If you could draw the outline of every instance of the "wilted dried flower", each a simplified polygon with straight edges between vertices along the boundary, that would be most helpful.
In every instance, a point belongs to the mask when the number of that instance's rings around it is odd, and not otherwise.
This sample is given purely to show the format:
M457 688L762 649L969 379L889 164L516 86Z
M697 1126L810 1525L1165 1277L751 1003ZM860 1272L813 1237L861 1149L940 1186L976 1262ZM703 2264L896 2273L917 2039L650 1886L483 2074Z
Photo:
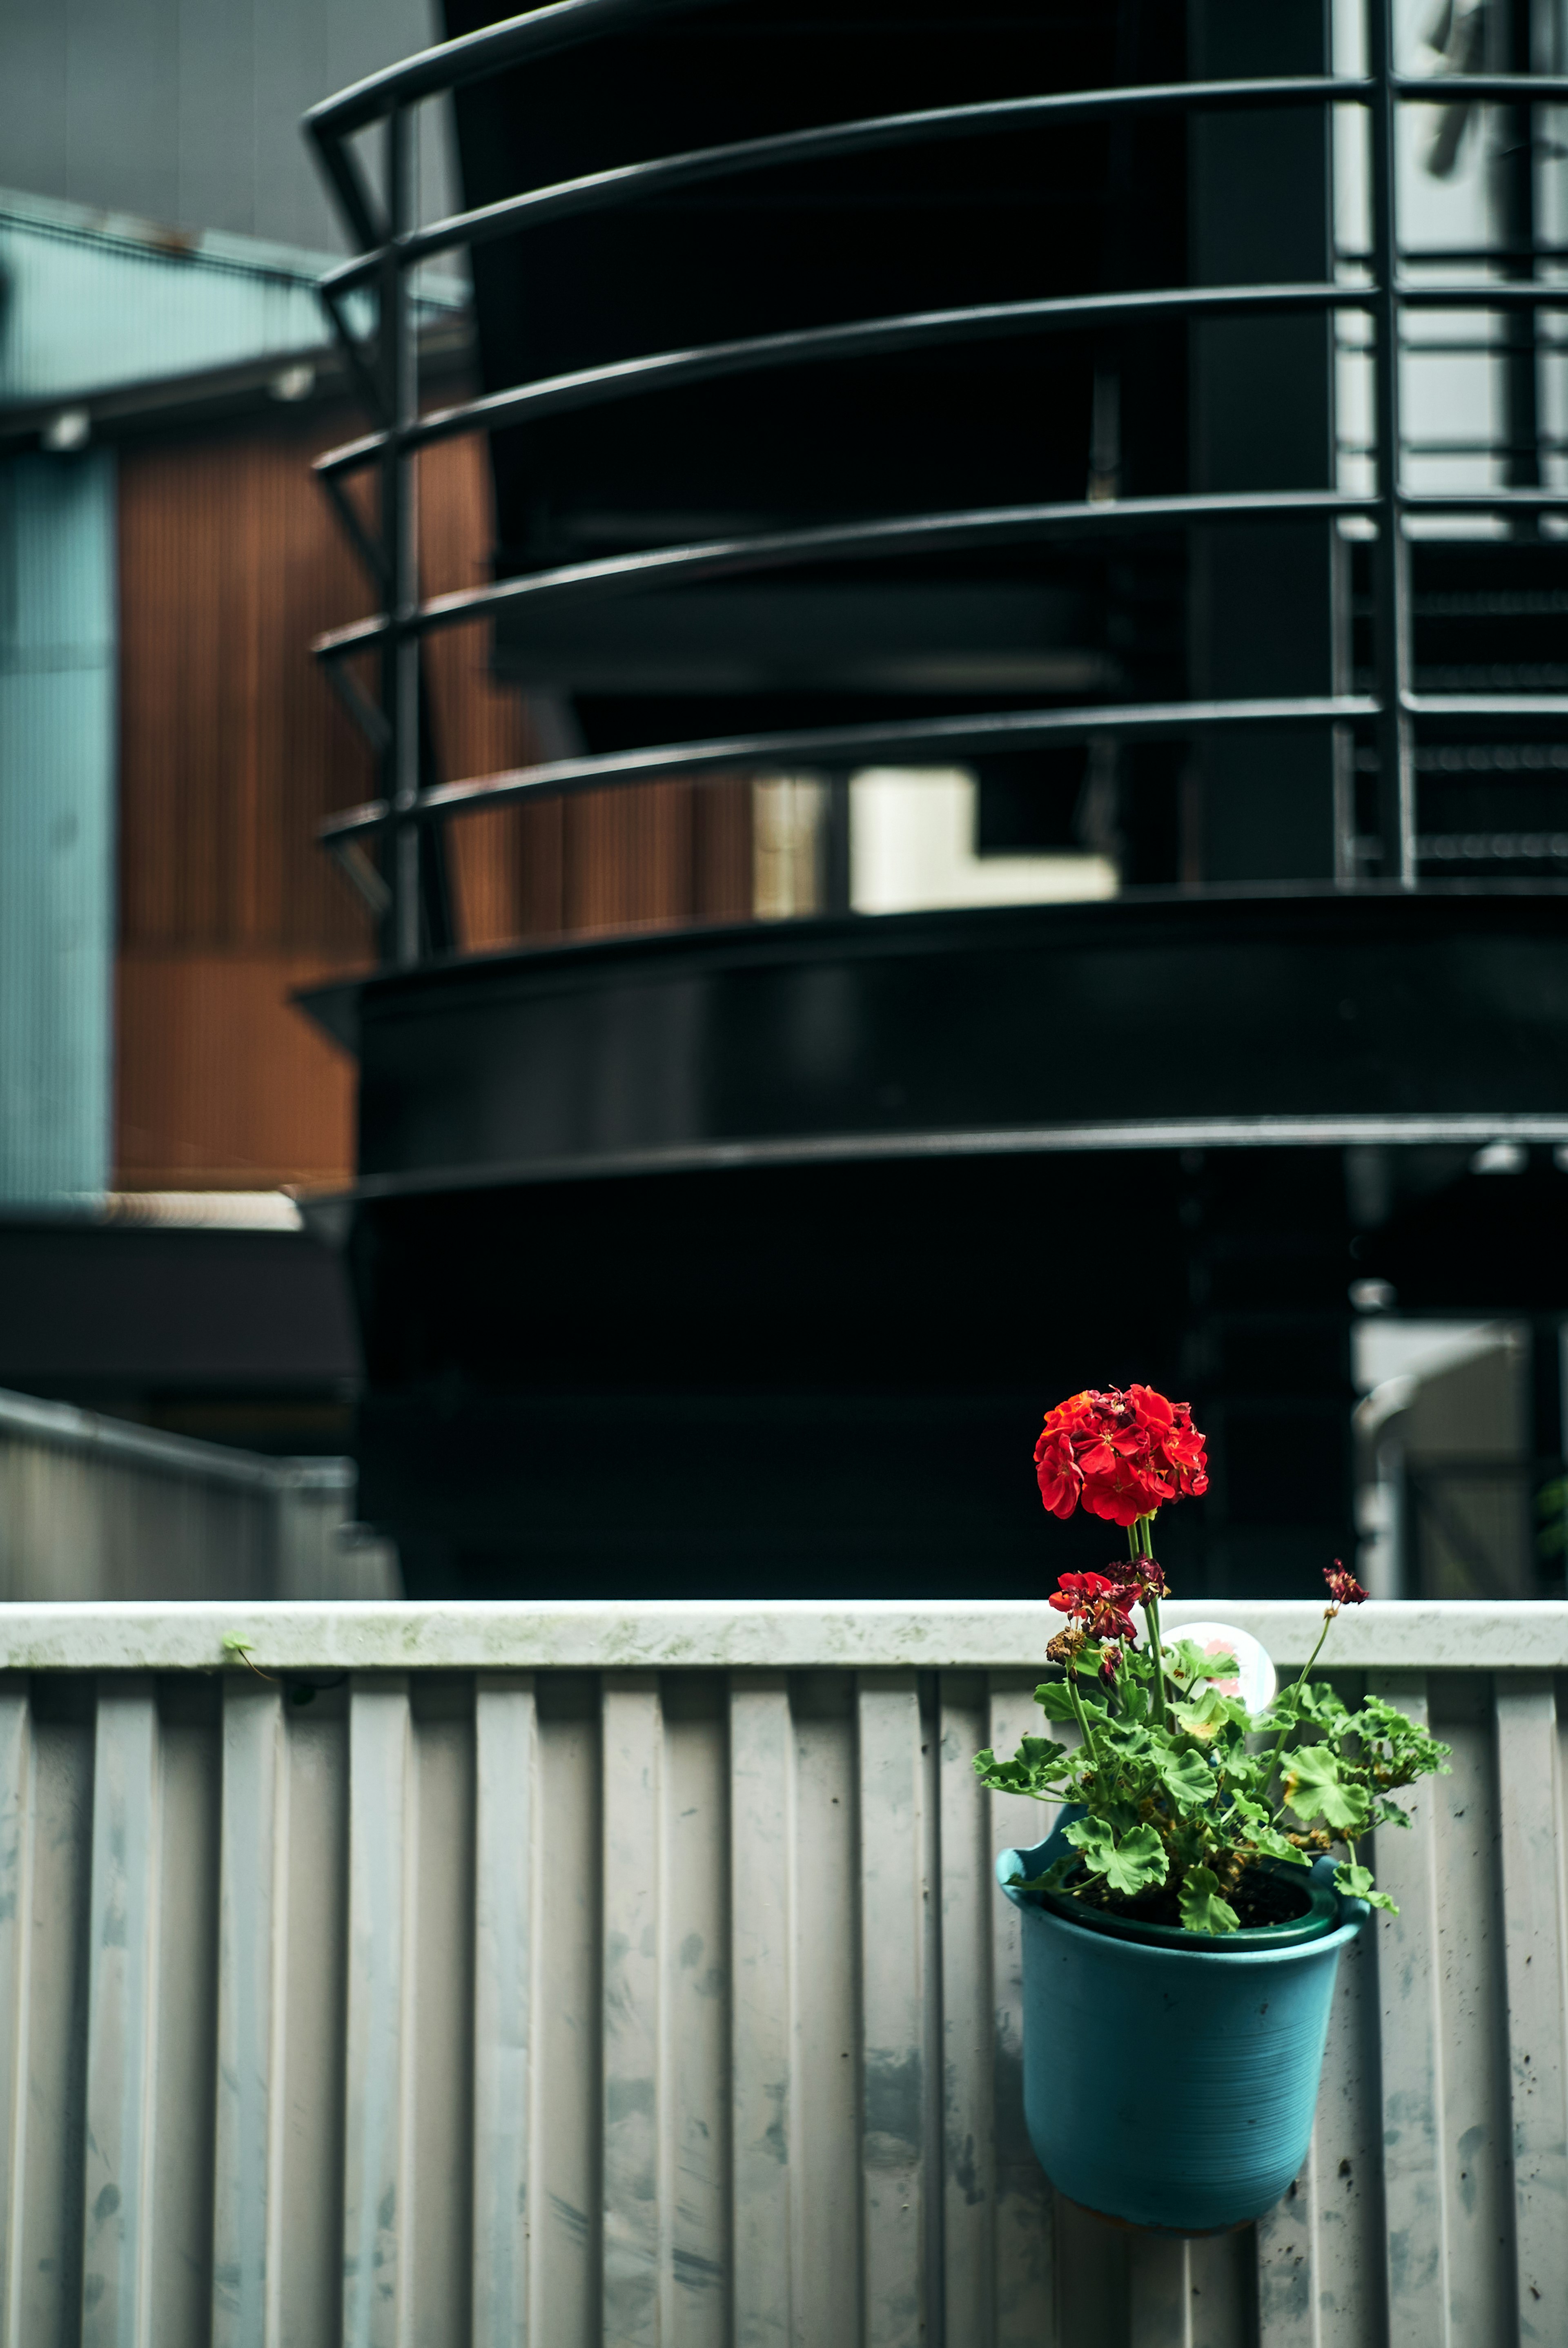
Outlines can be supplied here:
M1118 1566L1115 1570L1119 1579L1125 1586L1130 1599L1145 1604L1149 1600L1160 1601L1170 1595L1169 1588L1159 1563L1151 1557L1137 1556L1123 1566Z
M1135 1641L1137 1633L1128 1611L1139 1594L1122 1579L1114 1580L1091 1572L1060 1576L1058 1589L1047 1601L1053 1609L1068 1613L1091 1638Z
M1335 1612L1343 1604L1358 1604L1366 1601L1369 1594L1350 1571L1337 1559L1332 1569L1324 1569L1325 1579L1329 1590L1332 1602L1330 1612Z

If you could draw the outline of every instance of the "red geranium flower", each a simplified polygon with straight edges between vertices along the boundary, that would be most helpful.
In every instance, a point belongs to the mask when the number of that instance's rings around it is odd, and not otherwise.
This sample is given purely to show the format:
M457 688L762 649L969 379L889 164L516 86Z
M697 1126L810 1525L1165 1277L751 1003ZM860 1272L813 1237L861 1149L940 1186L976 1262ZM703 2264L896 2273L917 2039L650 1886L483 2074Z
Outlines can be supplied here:
M1034 1454L1042 1502L1050 1512L1065 1519L1081 1503L1089 1513L1126 1527L1178 1497L1201 1494L1208 1488L1204 1437L1192 1426L1190 1407L1136 1384L1126 1390L1086 1390L1049 1412Z
M1333 1569L1323 1569L1334 1607L1345 1604L1358 1604L1366 1601L1369 1595L1352 1573L1337 1558Z

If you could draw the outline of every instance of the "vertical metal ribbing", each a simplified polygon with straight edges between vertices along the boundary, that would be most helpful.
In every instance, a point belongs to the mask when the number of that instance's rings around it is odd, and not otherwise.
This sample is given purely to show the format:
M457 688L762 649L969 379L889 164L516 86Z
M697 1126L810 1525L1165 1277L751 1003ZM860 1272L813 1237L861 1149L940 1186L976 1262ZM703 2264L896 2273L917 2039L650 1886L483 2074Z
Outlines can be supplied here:
M989 2343L996 2337L996 2180L991 1982L993 1908L1002 1904L994 1879L988 1800L974 1774L973 1754L989 1740L989 1704L984 1675L945 1673L940 1680L939 1792L943 2272L946 2336L949 2343Z
M735 2348L808 2348L797 2332L794 2287L799 2214L793 2179L796 2128L794 1985L797 1866L794 1740L787 1677L782 1673L750 1673L733 1680L730 1695L733 2294Z
M27 1682L24 1674L0 1673L0 2348L23 2348L21 2253L26 2157L31 1834L29 1829L31 1735Z
M1379 1887L1394 1896L1401 1913L1376 1918L1381 2052L1383 2168L1389 2348L1450 2348L1449 2180L1443 2137L1443 2026L1438 1905L1437 1801L1430 1785L1414 1788L1406 1804L1412 1823L1407 1832L1385 1830L1377 1837L1376 1868ZM1398 1675L1371 1684L1423 1726L1429 1715L1425 1676Z
M283 1948L287 1871L281 1693L247 1675L235 1674L224 1683L220 1879L218 2048L215 2141L212 2348L274 2348L280 2337L278 2298L282 2267L275 2187L280 2168Z
M1375 85L1370 109L1371 252L1375 282L1375 400L1378 504L1378 538L1373 551L1376 687L1381 706L1378 723L1379 829L1383 852L1382 877L1414 886L1416 827L1414 745L1409 703L1411 682L1408 548L1403 535L1400 491L1399 311L1397 182L1397 103L1391 84L1396 63L1393 0L1367 0L1369 68Z
M1256 2288L1259 2348L1323 2348L1319 2304L1320 2275L1317 2219L1317 2131L1306 2159L1287 2195L1258 2221L1256 2236Z
M355 1679L350 1696L349 1914L346 2032L343 2322L343 2348L403 2348L404 2250L409 2232L403 2125L407 2103L406 1905L413 1876L410 1709L406 1677L390 1673Z
M534 1919L533 1889L537 1722L533 1675L480 1676L476 1690L476 1876L473 2300L473 2348L527 2348L530 2339L531 2137L534 2098L530 2045Z
M1194 2348L1187 2242L1138 2232L1130 2239L1128 2266L1129 2336L1137 2348Z
M389 233L381 267L379 302L384 398L393 423L381 464L382 539L395 629L383 655L383 699L389 736L385 793L396 819L391 830L393 957L401 968L419 963L422 944L421 867L423 846L415 816L420 785L419 641L408 628L418 602L417 456L401 447L398 437L418 420L417 351L412 283L401 263L396 241L416 223L417 112L413 107L394 106L385 125L386 178Z
M1500 1677L1495 1694L1503 1945L1506 1984L1518 2314L1521 2340L1546 2340L1568 2303L1568 2052L1565 2048L1568 1941L1563 1914L1557 1709L1550 1675L1521 1673Z
M153 1683L148 1676L129 1674L99 1682L95 1744L89 1924L90 1938L81 2342L84 2348L153 2348L150 2335L152 2109L155 2069L158 1951L158 1723Z
M1057 2338L1053 2199L1029 2142L1023 2106L1021 1930L1017 1910L988 1883L991 1919L992 2106L995 2134L994 2303L996 2348L1051 2348ZM1004 1758L1015 1751L1021 1735L1039 1732L1040 1715L1032 1699L1033 1681L997 1673L990 1677L987 1744ZM1045 1837L1054 1823L1055 1809L1015 1797L992 1795L987 1800L987 1846L991 1869L999 1849L1030 1847Z
M656 1673L607 1674L603 1696L603 2340L611 2348L677 2348L666 2314L668 2178L664 2173L662 2004L661 1714Z
M866 2348L910 2348L929 2337L925 2230L938 2216L926 2209L925 2036L926 1843L919 1701L916 1674L903 1671L860 1673L857 1691L861 1897L861 2161L864 2336Z

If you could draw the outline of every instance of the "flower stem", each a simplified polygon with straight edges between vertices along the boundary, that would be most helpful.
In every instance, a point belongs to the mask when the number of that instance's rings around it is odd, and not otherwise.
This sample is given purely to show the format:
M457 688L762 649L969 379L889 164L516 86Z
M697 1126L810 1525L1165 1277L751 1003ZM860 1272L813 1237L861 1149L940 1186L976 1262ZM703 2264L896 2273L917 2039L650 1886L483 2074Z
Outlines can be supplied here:
M1154 1674L1154 1725L1163 1731L1168 1726L1166 1685L1163 1663L1163 1654L1158 1601L1151 1595L1144 1598L1144 1611L1149 1631ZM1152 1531L1153 1511L1150 1516L1140 1519L1129 1529L1130 1546L1134 1561L1141 1556L1153 1559Z
M1325 1612L1324 1626L1311 1654L1293 1684L1293 1694L1302 1686L1315 1664L1327 1637L1329 1629L1338 1610L1332 1606ZM1282 1726L1261 1787L1266 1795L1279 1763L1282 1750L1292 1723L1287 1720Z
M1100 1775L1100 1760L1086 1712L1081 1700L1076 1672L1070 1663L1067 1677L1070 1695L1091 1766L1096 1775Z

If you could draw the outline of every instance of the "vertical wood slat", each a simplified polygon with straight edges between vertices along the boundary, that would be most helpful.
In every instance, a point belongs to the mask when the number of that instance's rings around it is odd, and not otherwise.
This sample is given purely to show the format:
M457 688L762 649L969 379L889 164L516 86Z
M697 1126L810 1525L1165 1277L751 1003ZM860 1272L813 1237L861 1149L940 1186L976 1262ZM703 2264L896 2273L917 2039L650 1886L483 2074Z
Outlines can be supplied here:
M1520 2337L1526 2341L1548 2339L1568 2308L1568 2070L1564 2048L1565 1942L1559 1837L1562 1818L1557 1715L1553 1680L1547 1673L1520 1673L1499 1677L1495 1696L1501 1869L1501 1892L1514 2192L1514 2242Z
M532 2335L530 2295L532 2083L530 2054L537 1706L532 1673L480 1676L476 1689L476 1900L474 2104L473 2348L526 2348Z
M1413 1788L1406 1806L1412 1822L1408 1831L1386 1829L1378 1836L1375 1867L1379 1887L1394 1896L1401 1913L1376 1918L1381 2044L1383 2172L1389 2348L1463 2348L1451 2341L1447 2165L1443 2142L1443 2085L1435 1798L1430 1786ZM1430 1716L1425 1676L1410 1674L1371 1679L1369 1684L1423 1726Z
M1022 2076L1022 1966L1020 1921L1013 1905L988 1885L991 1906L992 2113L995 2130L995 2322L997 2348L1052 2348L1058 2338L1055 2279L1055 2227L1052 2197L1033 2154L1024 2116ZM1012 1754L1023 1734L1038 1733L1040 1715L1032 1699L1032 1684L995 1673L991 1676L987 1744L1001 1756ZM1056 1810L1017 1797L992 1794L987 1798L989 1864L1004 1847L1030 1848L1051 1830Z
M988 1741L989 1708L983 1676L946 1673L940 1681L940 1890L943 2136L942 2234L946 2338L950 2342L994 2340L996 2329L996 2174L992 2044L992 1933L995 1906L1001 1905L989 1843L989 1805L975 1776L972 1756Z
M865 2348L916 2348L930 2319L926 2304L925 2035L925 1827L918 1691L913 1672L861 1672L858 1680L859 1805L861 1879L863 2303Z
M403 2247L409 2234L404 2139L407 2061L405 1914L412 1871L411 1725L406 1676L387 1673L354 1678L350 1694L349 1908L343 2223L343 2348L402 2348Z
M212 2348L274 2348L279 2337L280 2245L276 2186L280 2169L282 1938L287 1878L281 1694L250 1677L230 1675L223 1688L217 2095L215 2142Z
M666 2211L671 2180L664 2171L661 2019L662 1965L661 1718L657 1675L644 1673L607 1674L603 1692L603 2336L607 2348L677 2348L669 2302Z
M787 1678L783 1674L751 1673L733 1683L730 1700L733 2328L737 2348L808 2348L797 2334L795 2281L798 2211L792 2171L798 2156L794 2050L796 1811L794 1736Z
M21 2252L26 2144L30 1881L31 1728L27 1683L24 1674L0 1673L0 2348L23 2348Z
M82 2348L154 2348L150 2337L150 2197L158 1947L158 1723L153 1684L149 1676L128 1673L99 1681L95 1741L92 1822L82 2304Z

